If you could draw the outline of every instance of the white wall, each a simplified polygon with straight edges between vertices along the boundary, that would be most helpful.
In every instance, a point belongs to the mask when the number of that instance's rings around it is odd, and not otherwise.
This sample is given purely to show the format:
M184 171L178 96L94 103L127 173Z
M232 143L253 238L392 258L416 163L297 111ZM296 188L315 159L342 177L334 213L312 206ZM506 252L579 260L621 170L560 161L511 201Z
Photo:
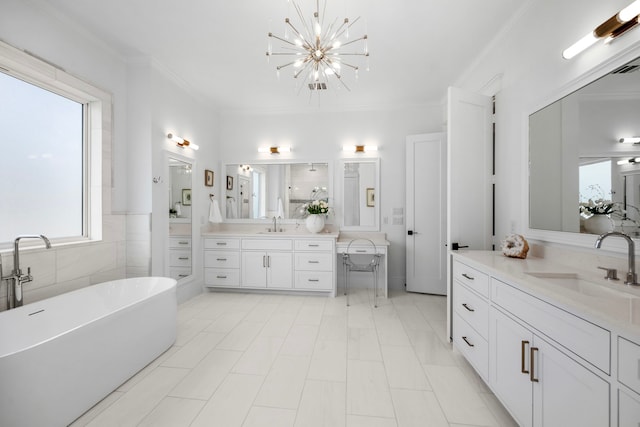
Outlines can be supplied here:
M333 161L335 173L338 159L344 158L341 146L349 144L374 144L379 146L378 156L381 160L381 188L377 199L381 202L382 232L386 232L391 245L389 259L389 276L390 286L397 289L403 289L405 273L405 225L391 225L392 209L405 207L405 139L407 135L443 131L443 110L440 104L420 107L382 111L332 112L265 114L226 113L220 117L220 159L226 163L247 163L260 159L273 159L272 155L257 153L258 146L291 145L292 153L278 155L280 159L292 159L304 161ZM389 223L384 224L385 217Z
M573 90L577 79L618 54L639 45L640 31L635 29L608 45L598 44L570 60L564 60L561 56L562 51L628 4L630 0L615 0L604 2L596 0L573 0L569 1L530 1L517 19L511 22L510 28L499 35L479 59L475 61L456 85L466 89L490 94L489 82L498 79L500 88L497 97L497 162L496 171L497 203L496 208L498 241L513 228L520 232L526 231L528 217L522 195L527 194L526 177L526 155L528 128L527 115ZM605 65L599 75L611 70L611 66Z

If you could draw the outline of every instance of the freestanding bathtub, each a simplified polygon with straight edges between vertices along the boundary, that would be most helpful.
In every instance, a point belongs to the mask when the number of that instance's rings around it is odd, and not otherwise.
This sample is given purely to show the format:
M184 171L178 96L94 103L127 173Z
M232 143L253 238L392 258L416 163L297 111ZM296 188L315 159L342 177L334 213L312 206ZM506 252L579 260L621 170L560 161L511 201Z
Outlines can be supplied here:
M15 427L66 426L161 354L175 342L177 307L175 280L161 277L146 277L119 280L102 283L0 313L0 426Z

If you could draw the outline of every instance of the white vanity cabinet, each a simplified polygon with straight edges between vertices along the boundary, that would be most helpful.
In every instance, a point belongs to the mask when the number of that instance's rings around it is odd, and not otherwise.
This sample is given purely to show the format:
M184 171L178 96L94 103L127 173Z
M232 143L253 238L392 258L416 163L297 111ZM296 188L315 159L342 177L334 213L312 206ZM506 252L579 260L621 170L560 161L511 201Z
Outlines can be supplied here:
M240 238L204 238L204 282L206 287L240 287Z
M190 276L192 273L191 269L192 263L192 240L190 236L171 236L169 239L169 276L174 279L177 280Z
M242 279L241 286L251 288L268 288L289 289L293 287L292 256L292 241L289 239L242 239Z

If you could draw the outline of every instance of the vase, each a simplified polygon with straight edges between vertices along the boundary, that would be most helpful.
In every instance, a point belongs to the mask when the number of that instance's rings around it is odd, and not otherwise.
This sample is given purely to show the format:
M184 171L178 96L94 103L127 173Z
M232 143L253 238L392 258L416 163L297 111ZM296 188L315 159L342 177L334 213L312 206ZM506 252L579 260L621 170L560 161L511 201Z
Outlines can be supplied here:
M613 230L613 222L608 215L595 214L589 218L584 221L584 228L587 233L596 234L600 235Z
M306 217L305 224L309 232L313 233L317 233L323 230L325 223L325 219L324 215L318 214L311 214Z

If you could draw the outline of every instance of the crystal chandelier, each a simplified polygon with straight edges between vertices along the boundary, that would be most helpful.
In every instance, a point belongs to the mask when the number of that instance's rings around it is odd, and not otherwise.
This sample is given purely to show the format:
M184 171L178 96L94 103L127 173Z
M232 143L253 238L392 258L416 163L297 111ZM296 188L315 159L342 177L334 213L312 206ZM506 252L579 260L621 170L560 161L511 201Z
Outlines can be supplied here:
M326 90L330 85L330 80L340 83L345 89L350 90L342 78L342 68L351 68L357 80L359 67L346 61L346 57L366 57L368 62L369 54L367 44L368 37L366 34L358 38L349 40L349 30L361 17L351 21L346 17L340 22L337 17L332 23L325 22L325 13L328 0L323 1L321 14L320 0L316 0L316 7L312 17L306 20L296 0L291 0L299 19L299 27L294 26L289 18L285 18L285 32L283 38L269 32L269 44L266 54L268 58L275 56L290 56L291 61L276 67L278 76L281 69L292 66L294 70L293 78L302 78L303 83L300 88L306 84L311 91ZM272 51L271 38L282 42L281 51L277 52ZM345 51L344 47L351 46L358 42L363 42L360 51ZM291 36L294 40L290 40L289 30L293 32Z

